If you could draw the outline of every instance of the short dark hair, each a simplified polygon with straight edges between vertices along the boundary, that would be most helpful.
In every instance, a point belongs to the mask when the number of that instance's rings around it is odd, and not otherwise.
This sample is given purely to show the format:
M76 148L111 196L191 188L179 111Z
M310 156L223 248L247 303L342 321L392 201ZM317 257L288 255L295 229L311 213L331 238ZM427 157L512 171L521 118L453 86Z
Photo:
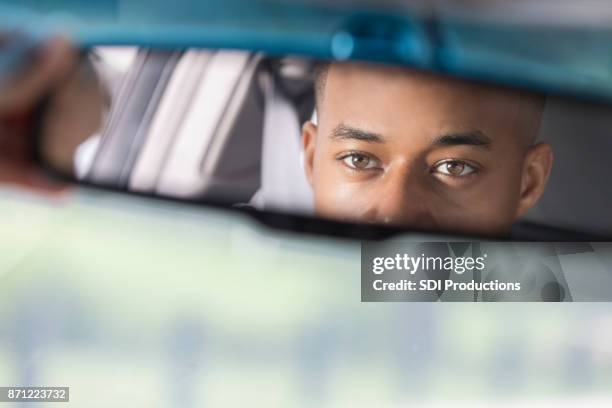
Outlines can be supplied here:
M331 63L324 61L316 64L314 71L315 102L317 108L319 107L321 102L323 99L325 87Z

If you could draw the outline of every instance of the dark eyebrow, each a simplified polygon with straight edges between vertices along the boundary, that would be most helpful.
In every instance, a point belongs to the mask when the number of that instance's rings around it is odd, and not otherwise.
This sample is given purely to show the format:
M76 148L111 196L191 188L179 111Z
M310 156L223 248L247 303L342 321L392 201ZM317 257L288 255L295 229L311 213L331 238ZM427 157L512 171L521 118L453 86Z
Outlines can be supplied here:
M332 132L331 138L335 140L343 140L350 139L364 141L370 143L384 143L384 138L377 134L365 131L342 124L339 124Z
M443 146L469 145L485 149L489 149L491 144L491 139L485 134L478 130L473 131L448 134L440 136L434 141L434 145Z

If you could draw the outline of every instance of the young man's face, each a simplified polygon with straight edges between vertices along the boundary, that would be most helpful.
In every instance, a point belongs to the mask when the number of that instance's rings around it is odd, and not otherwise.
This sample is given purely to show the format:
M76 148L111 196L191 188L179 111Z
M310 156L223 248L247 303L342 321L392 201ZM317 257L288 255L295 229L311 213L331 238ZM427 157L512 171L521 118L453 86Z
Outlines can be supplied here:
M403 69L351 63L331 64L318 99L318 126L308 122L304 127L305 169L314 191L316 213L322 216L364 222L387 223L425 229L496 235L506 234L513 222L537 201L543 191L552 163L552 153L548 145L531 145L539 127L543 103L540 97L499 88L473 84Z

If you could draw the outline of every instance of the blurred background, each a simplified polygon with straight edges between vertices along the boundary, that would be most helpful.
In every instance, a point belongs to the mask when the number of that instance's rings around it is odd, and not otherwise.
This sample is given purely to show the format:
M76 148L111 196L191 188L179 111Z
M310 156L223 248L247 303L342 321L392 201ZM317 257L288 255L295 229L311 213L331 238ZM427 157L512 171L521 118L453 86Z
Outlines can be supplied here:
M204 212L184 206L153 204L100 193L78 193L67 202L51 202L5 189L0 193L0 385L70 386L71 406L131 406L162 407L229 406L536 406L609 406L612 401L612 306L608 304L566 304L360 303L359 243L272 233L248 220L215 211Z

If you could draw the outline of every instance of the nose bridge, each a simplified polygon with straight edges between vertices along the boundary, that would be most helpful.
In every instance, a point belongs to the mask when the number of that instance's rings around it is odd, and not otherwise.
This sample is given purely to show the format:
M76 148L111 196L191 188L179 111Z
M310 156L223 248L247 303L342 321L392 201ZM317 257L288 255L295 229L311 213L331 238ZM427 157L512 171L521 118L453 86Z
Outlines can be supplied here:
M380 197L371 209L372 213L377 222L396 224L420 225L425 217L426 219L427 208L424 200L425 198L424 189L415 165L406 164L391 169L383 176Z

